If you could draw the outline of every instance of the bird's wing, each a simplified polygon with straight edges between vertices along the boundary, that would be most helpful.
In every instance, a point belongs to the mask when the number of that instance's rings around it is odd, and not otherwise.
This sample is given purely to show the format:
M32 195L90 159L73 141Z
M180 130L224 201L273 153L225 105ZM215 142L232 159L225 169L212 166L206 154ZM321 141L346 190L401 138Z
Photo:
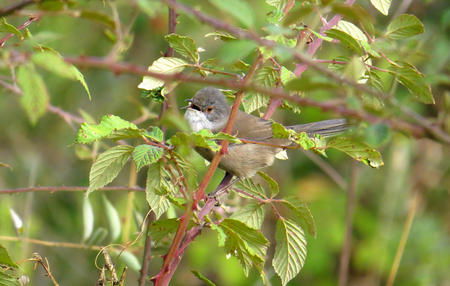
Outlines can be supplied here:
M232 134L237 137L240 138L258 141L264 141L269 139L273 137L272 125L271 121L264 120L258 117L239 111L236 119L233 125Z

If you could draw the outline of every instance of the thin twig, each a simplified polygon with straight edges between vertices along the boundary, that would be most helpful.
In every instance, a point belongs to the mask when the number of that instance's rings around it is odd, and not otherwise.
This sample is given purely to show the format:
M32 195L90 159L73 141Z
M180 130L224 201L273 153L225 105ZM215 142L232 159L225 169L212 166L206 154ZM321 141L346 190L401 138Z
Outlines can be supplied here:
M6 189L0 190L0 195L5 194L21 193L34 192L49 192L53 193L55 192L78 191L83 192L87 191L88 187L80 186L41 186L39 187L32 187L18 188ZM140 187L114 186L109 187L104 187L97 190L98 191L141 191L145 191L145 189Z
M77 58L65 58L66 61L80 66L101 68L109 70L116 74L125 73L150 76L156 78L166 81L180 81L207 84L248 91L252 90L269 96L273 98L281 98L297 104L301 106L309 106L319 108L325 111L330 111L338 114L373 123L384 123L397 130L410 133L418 138L427 136L426 131L423 127L415 125L401 119L387 118L382 118L365 112L361 110L348 109L345 105L338 105L334 103L316 101L306 97L291 96L290 94L280 89L268 89L249 83L245 84L240 81L230 80L222 78L206 78L187 75L182 73L170 74L164 74L152 72L143 67L131 64L123 63L115 63L106 61L100 58L82 56ZM450 140L441 136L435 139L450 143Z
M59 286L59 284L54 277L51 272L49 263L46 257L44 262L44 260L38 253L34 253L32 259L28 259L31 261L33 261L37 264L35 264L35 270L37 265L38 264L41 265L52 282L54 286Z
M395 256L387 281L386 286L393 286L394 282L403 254L408 238L417 208L420 202L420 196L418 191L415 191L408 213L397 250Z
M5 236L1 235L0 237L0 241L1 241L24 242L51 247L55 247L70 248L78 249L91 250L98 251L105 247L102 246L82 244L66 242L55 242L36 239L24 237Z
M144 252L142 267L140 271L140 275L138 285L141 286L145 286L148 274L148 270L150 262L151 252L151 239L149 233L150 227L153 220L151 215L147 217L147 224L145 232L146 233L145 237L146 237L145 241Z
M348 281L348 270L351 252L352 234L353 222L355 205L356 201L356 192L358 172L358 166L356 161L352 161L351 174L351 178L349 188L347 195L346 214L346 230L345 234L344 243L340 259L339 274L338 278L339 286L343 286L347 285Z

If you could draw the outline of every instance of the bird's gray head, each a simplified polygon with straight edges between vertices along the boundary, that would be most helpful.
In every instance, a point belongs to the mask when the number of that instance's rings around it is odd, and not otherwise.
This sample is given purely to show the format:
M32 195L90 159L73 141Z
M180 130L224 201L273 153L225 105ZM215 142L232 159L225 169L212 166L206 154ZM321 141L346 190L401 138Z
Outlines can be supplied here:
M206 87L197 92L193 98L189 100L189 105L185 113L185 117L193 131L196 132L202 129L207 129L213 132L221 131L225 126L228 120L231 108L228 104L224 95L220 90L212 87Z

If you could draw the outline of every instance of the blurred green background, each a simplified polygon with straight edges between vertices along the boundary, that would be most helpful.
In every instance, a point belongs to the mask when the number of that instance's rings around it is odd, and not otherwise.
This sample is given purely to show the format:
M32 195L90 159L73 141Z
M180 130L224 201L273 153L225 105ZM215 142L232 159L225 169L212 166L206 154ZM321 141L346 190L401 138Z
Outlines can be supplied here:
M450 285L449 203L448 196L450 185L448 147L427 139L416 140L390 130L381 138L372 135L375 127L362 123L357 132L382 153L385 166L377 170L358 163L357 192L349 275L349 285L380 285L385 283L397 248L414 192L419 192L420 201L394 285ZM78 125L71 127L55 114L48 113L32 126L20 105L19 98L6 89L0 89L0 160L13 168L0 168L0 189L34 186L87 186L91 161L77 158L74 142ZM346 191L329 178L320 168L300 151L289 153L290 161L278 161L266 171L277 180L284 195L295 195L309 204L317 226L317 238L308 236L308 254L304 268L289 285L337 285L338 268L345 230ZM141 116L144 111L157 116L160 106L142 99L137 86L143 78L133 75L115 75L107 70L81 69L92 94L91 102L79 83L57 77L43 70L39 70L49 91L51 104L76 115L82 109L98 121L104 114L114 114L131 121ZM50 241L81 243L83 192L38 192L0 196L0 236L16 236L10 213L11 208L23 219L24 229L20 236ZM447 1L413 0L406 11L423 20L425 33L408 42L408 48L415 52L407 59L427 75L437 102L437 106L412 105L425 116L441 115L450 105L449 55L450 9ZM29 29L34 38L65 56L106 56L115 43L106 36L112 32L104 20L75 17L59 11L42 10L35 5L26 7L21 13L6 17L15 27L27 20L27 13L39 12L43 14L40 21L31 25ZM219 285L261 285L259 276L255 270L246 278L238 261L234 258L226 259L224 250L218 247L216 233L206 230L192 243L174 276L173 285L204 285L190 271L197 270ZM152 3L147 14L138 7L138 1L114 1L124 28L136 17L130 28L133 36L130 48L119 58L123 61L148 66L166 50L167 7ZM45 246L23 242L10 242L0 239L15 261L22 262L36 252L48 259L53 274L61 285L93 285L99 275L94 263L97 251ZM204 35L215 30L182 13L178 18L177 34L191 36L206 51L200 55L205 59L216 54L222 43ZM274 118L283 123L306 122L338 117L317 109L304 107L300 115L278 110ZM349 181L353 161L342 153L330 151L327 162ZM101 193L91 195L95 216L95 228L108 228ZM110 4L99 1L77 1L71 10L90 10L112 15ZM202 85L183 82L175 90L178 107L185 106L184 99L191 97ZM32 279L31 285L50 285L41 268L33 272L31 263L22 263L21 269ZM125 213L127 192L107 192L107 196L122 217ZM260 26L270 8L262 1L251 1ZM267 215L262 232L274 242L275 216ZM147 207L143 193L136 193L134 204L138 213L145 215ZM154 249L150 270L151 275L159 271L162 251ZM201 179L206 169L203 159L194 153L191 159ZM326 59L340 53L332 46L325 45L318 54L318 58ZM18 39L12 37L0 54L22 48ZM127 185L130 163L112 185ZM370 12L377 17L375 27L383 27L392 16L384 17L369 7ZM135 285L139 273L129 269L125 285ZM142 257L143 238L132 250L140 262ZM205 12L224 17L206 2L201 4ZM224 173L218 170L209 188L216 186ZM0 75L9 76L8 66L0 61ZM273 272L268 272L272 284L279 285L280 281ZM140 126L145 127L157 124L151 117ZM17 1L1 0L0 7L7 6ZM407 91L399 88L398 98L407 97ZM144 186L144 179L140 173L137 185ZM389 11L396 11L400 3L395 2ZM182 1L193 7L197 1ZM168 134L173 134L177 129L169 127ZM240 199L231 196L233 204ZM133 225L131 230L138 232L137 226ZM268 253L273 254L273 244ZM120 260L119 269L125 264Z

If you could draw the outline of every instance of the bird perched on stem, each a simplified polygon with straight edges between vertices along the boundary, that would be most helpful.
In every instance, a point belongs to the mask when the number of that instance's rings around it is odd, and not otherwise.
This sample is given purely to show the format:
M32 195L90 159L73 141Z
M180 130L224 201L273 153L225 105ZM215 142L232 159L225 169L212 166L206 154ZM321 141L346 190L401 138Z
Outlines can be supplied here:
M222 156L219 167L227 172L228 177L234 175L240 178L245 178L252 177L259 170L273 164L276 154L283 150L282 146L288 146L293 144L289 139L279 138L274 138L272 128L273 122L252 115L239 110L233 125L231 135L241 139L257 142L262 144L256 144L246 143L242 144L234 143L229 144L227 153ZM188 100L189 104L185 114L185 118L193 131L195 132L206 129L214 133L222 131L226 125L228 121L231 109L223 93L218 89L211 87L206 87L197 92L193 98ZM311 138L316 134L326 137L333 136L341 133L346 130L348 125L345 119L333 119L317 122L288 126L285 128L292 129L297 132L306 132ZM196 151L207 160L211 161L214 156L215 152L207 148L199 147L195 147Z

